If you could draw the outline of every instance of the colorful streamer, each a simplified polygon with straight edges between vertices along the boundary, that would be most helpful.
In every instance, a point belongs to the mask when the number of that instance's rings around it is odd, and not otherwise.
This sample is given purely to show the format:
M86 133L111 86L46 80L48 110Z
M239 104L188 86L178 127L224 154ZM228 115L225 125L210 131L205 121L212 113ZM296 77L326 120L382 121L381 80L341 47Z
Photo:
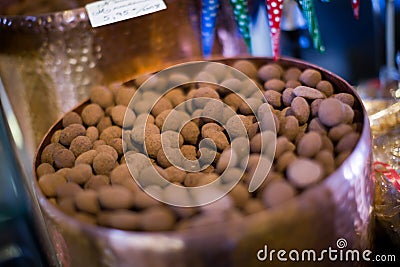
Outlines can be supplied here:
M272 42L274 61L275 59L276 61L280 54L279 48L280 46L280 33L281 29L280 26L282 14L283 4L283 0L266 0L267 11L271 36Z
M360 0L351 0L351 2L353 10L354 17L357 19L359 19L359 10Z
M216 23L216 19L219 6L219 0L203 0L202 3L201 26L202 45L203 55L206 58L211 56L214 42L215 31Z
M303 15L306 20L308 25L308 29L312 39L314 48L320 52L324 52L325 51L325 47L323 46L320 33L317 19L314 6L313 0L298 0L298 2L302 11Z
M245 42L250 53L251 53L251 46L250 27L249 29L250 21L247 0L230 0L230 2L232 6L235 19L237 23L238 28Z

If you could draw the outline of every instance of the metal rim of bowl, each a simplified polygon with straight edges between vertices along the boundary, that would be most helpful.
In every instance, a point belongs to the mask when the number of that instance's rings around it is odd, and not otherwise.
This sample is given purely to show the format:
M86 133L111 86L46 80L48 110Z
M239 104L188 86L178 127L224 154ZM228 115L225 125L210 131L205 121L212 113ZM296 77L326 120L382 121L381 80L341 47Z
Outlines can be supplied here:
M50 143L51 137L54 132L61 128L62 118L55 122L45 135L38 147L35 153L33 164L34 181L33 181L35 193L38 198L41 207L51 218L55 218L63 221L73 228L83 230L84 232L93 233L97 235L107 236L113 232L120 231L131 236L158 236L161 234L164 236L175 237L200 231L204 227L193 228L182 230L176 230L161 232L130 231L117 229L109 227L105 227L97 225L93 225L79 221L64 213L53 205L42 192L38 184L38 178L36 174L36 169L40 162L40 156L45 146ZM351 93L355 98L356 109L361 111L363 119L362 122L363 124L357 144L345 161L350 160L359 146L362 140L370 140L370 136L369 123L365 108L359 96L349 83L342 78L331 72L316 65L297 59L284 57L274 61L272 57L256 57L242 56L244 57L222 58L213 58L209 60L225 63L229 65L238 60L248 60L253 62L257 62L257 66L269 63L277 63L285 67L297 67L303 70L307 68L315 69L321 72L323 78L331 82L341 92ZM257 220L260 214L264 213L269 209L265 209L261 211L250 215L246 215L240 222L236 221L230 221L223 224L226 228L226 223L231 224L238 224L243 225L248 222ZM326 177L319 183L312 187L317 187L322 184L329 182L341 168L345 165L342 163L333 173ZM74 107L71 111L76 111L80 113L84 106L89 103L89 98ZM217 224L207 227L210 232L221 227L222 224ZM302 198L303 194L302 192L293 199L297 199ZM278 208L283 208L284 204Z

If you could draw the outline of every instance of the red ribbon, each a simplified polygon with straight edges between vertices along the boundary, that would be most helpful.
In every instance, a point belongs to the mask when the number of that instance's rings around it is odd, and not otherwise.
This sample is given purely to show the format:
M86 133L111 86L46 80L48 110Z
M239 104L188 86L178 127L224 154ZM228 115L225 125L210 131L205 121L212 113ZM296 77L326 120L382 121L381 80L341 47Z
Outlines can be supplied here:
M381 162L377 161L372 164L374 171L381 173L393 184L396 189L400 192L400 175L388 164Z
M280 25L281 21L283 6L283 0L266 0L265 3L266 5L268 18L272 42L274 60L276 61L280 55L279 49L280 43L280 33L281 29Z
M354 17L357 19L359 19L359 10L360 0L351 0L352 7L353 9Z

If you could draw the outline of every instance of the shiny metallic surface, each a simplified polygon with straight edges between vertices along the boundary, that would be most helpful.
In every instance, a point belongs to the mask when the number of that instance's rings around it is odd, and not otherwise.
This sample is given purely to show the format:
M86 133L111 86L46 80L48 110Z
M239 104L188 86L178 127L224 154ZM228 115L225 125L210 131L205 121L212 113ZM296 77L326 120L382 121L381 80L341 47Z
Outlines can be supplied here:
M24 138L27 145L26 149L32 158L37 145L51 125L63 114L88 96L88 90L91 85L108 83L118 81L126 81L140 74L155 71L175 63L202 58L200 31L200 1L166 0L167 9L156 13L96 28L91 27L85 8L81 8L34 16L12 16L0 15L0 75L19 123L24 130ZM236 30L236 26L228 0L223 0L224 6L220 11L221 20L216 33L221 38L216 38L213 55L233 56L247 53L247 48ZM6 3L10 1L0 3L0 13Z
M356 107L362 111L359 121L363 123L360 139L354 151L341 166L321 183L303 192L299 196L275 209L266 210L244 218L187 230L160 233L130 232L104 228L85 224L72 219L57 209L42 195L35 179L35 186L43 212L59 258L64 266L127 266L133 263L137 266L263 266L267 263L257 260L257 252L266 245L271 249L301 250L310 249L320 250L336 247L337 239L344 238L347 242L347 249L371 249L372 239L372 217L373 183L370 175L371 141L368 118L360 99L350 85L342 79L325 70L301 61L289 59L282 59L278 62L285 66L296 66L302 69L309 67L320 70L324 78L333 83L340 91L353 94L356 99ZM62 126L59 120L46 135L38 150L38 156L49 141L53 132ZM333 262L326 259L324 266L352 266L352 262ZM258 65L272 62L272 58L248 58ZM303 266L313 266L321 263L305 261ZM220 61L228 64L232 63L235 59L224 59ZM287 265L283 262L275 262L274 266ZM85 102L74 109L79 112L82 108ZM35 157L35 166L39 165L39 159Z

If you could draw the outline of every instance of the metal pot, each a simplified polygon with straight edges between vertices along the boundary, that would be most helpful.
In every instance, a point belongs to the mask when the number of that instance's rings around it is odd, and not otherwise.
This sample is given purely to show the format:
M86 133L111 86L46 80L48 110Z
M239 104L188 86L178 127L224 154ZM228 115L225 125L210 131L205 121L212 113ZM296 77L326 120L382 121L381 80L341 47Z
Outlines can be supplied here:
M370 130L367 116L360 99L349 84L331 72L305 62L289 59L281 59L277 62L285 66L296 66L301 69L312 68L319 70L325 79L331 82L339 91L352 94L356 100L356 107L363 114L359 122L363 123L360 140L352 153L338 169L323 181L278 208L264 211L247 217L239 221L232 221L188 230L158 233L130 232L89 225L77 221L67 216L51 204L42 194L35 180L35 186L44 215L60 261L66 266L128 266L133 264L137 266L261 266L265 264L257 258L257 253L266 246L271 249L301 250L310 249L321 250L336 247L338 240L347 241L346 248L361 250L371 248L372 240L372 200L373 186L370 174L371 146ZM53 132L62 127L59 120L49 131L40 145L35 158L35 168L39 163L38 156L49 142ZM270 58L248 58L259 66L274 61ZM335 265L351 266L352 262L330 262L325 258L324 266ZM236 58L219 61L227 64L232 63ZM303 266L311 266L320 262L306 262ZM74 109L78 112L82 110L84 103ZM275 262L276 266L284 265L288 262Z

